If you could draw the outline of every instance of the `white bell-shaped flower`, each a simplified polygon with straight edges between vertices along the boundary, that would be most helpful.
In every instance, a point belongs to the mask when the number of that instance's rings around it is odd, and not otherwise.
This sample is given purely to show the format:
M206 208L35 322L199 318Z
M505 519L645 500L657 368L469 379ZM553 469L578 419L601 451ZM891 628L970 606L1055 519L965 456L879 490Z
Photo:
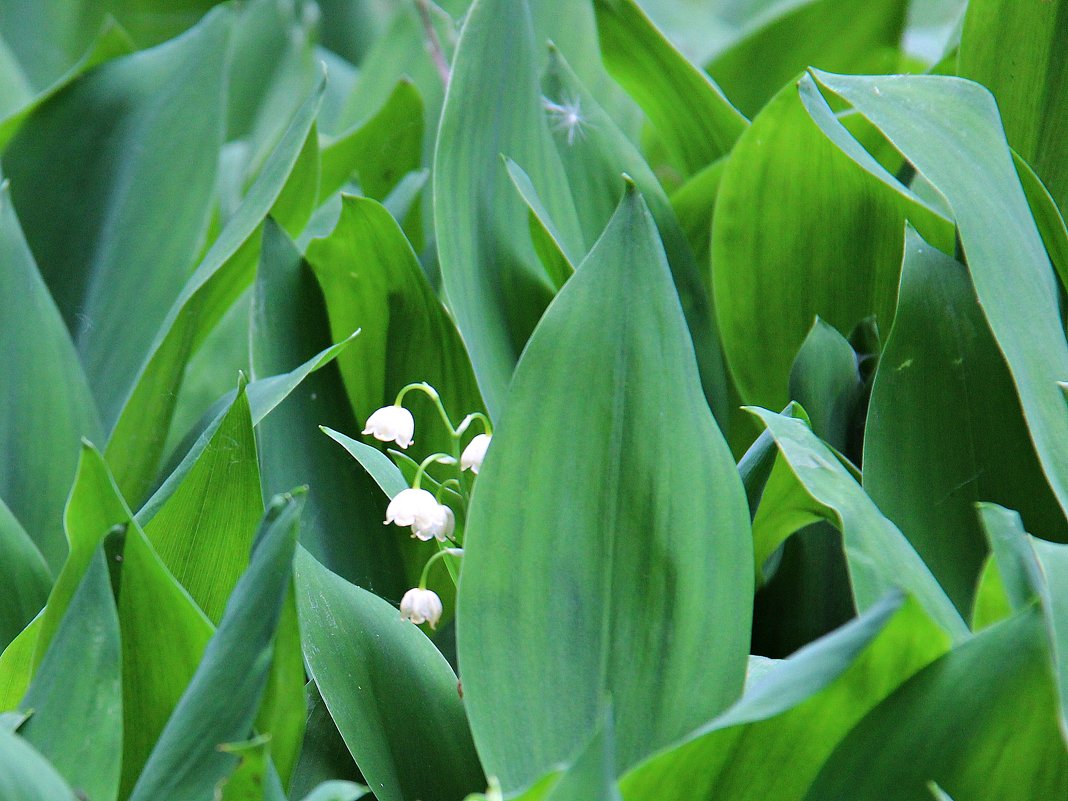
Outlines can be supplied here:
M401 491L391 500L386 511L386 524L393 523L400 526L413 526L419 521L422 525L428 520L435 520L440 513L436 510L439 505L433 494L425 490L408 488Z
M407 591L401 600L400 607L401 618L417 624L428 623L432 629L435 628L441 617L443 610L442 602L437 594L430 590L419 588L414 588Z
M451 536L455 529L455 517L451 508L442 504L437 504L437 509L429 510L426 514L418 515L412 525L413 536L424 541L428 541L433 538L443 542Z
M395 442L400 448L405 449L412 443L414 434L414 419L410 411L403 407L395 405L391 405L379 409L372 413L367 420L365 428L362 433L371 435L378 440L385 442Z
M478 474L491 441L491 436L485 433L476 435L468 444L461 455L461 469L466 470L470 469L474 474Z

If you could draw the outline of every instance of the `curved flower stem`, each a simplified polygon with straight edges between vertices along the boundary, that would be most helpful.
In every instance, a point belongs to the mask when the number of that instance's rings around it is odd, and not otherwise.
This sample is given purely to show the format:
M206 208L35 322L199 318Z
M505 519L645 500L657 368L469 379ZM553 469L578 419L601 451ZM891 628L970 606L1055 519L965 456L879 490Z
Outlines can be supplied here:
M492 436L493 430L492 423L486 414L479 412L474 412L466 416L461 422L456 430L459 435L464 434L469 426L476 420L479 420L482 424L483 429L486 434Z
M426 457L418 466L412 484L412 489L420 489L421 480L426 473L427 468L434 463L439 463L448 465L453 463L457 460L453 457L442 453L434 453Z
M406 385L400 390L396 398L394 405L401 406L405 395L409 392L415 390L421 391L431 399L435 406L449 434L455 438L457 433L441 401L440 396L434 388L425 382L419 382Z
M463 555L463 550L459 548L444 547L430 557L425 564L421 574L419 585L419 589L426 589L426 586L430 568L434 563L445 556L460 557ZM446 562L450 573L455 583L456 577L450 564Z

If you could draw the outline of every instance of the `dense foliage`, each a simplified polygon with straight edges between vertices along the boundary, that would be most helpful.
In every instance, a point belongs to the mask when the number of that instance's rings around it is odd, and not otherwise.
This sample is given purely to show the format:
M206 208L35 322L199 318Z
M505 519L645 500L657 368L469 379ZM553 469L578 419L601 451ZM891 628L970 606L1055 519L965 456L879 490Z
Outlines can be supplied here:
M0 0L0 793L0 801L452 801L512 798L557 801L1055 801L1068 798L1068 228L1068 0L181 0Z

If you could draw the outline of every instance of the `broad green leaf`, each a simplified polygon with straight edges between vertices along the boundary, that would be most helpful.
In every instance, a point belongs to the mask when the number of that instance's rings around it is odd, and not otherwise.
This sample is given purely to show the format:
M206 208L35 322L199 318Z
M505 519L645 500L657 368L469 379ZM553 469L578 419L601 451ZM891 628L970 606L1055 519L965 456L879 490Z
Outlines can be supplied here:
M809 66L837 72L864 74L897 71L900 58L897 49L906 22L907 0L803 0L775 4L765 13L756 17L746 35L716 56L705 68L740 111L751 118L783 87Z
M1051 655L1053 659L1053 671L1059 693L1059 722L1066 742L1068 742L1068 602L1064 588L1068 585L1068 545L1057 544L1031 537L1030 543L1043 580L1040 586L1040 593L1048 631Z
M306 687L308 702L308 718L299 761L292 778L289 790L291 798L300 798L306 794L311 795L320 785L338 781L355 781L361 779L358 769L323 701L314 682L310 680Z
M574 273L574 265L582 254L576 253L572 244L566 243L553 222L551 216L538 195L529 177L521 167L509 158L504 157L506 169L513 184L529 210L530 234L533 246L554 287L559 290Z
M157 48L107 62L38 108L6 150L2 165L31 249L70 329L106 426L113 425L148 348L178 295L206 235L215 183L218 154L225 128L223 101L231 13L221 9L184 36Z
M794 361L789 378L790 399L805 408L812 431L828 444L842 452L846 451L852 435L850 425L864 387L859 372L857 355L850 344L836 329L817 317Z
M43 554L52 572L58 572L68 549L61 529L61 513L76 467L79 436L100 437L101 427L89 387L61 316L48 292L22 233L9 194L7 183L0 191L0 320L0 496Z
M832 451L818 439L803 422L761 409L752 409L753 413L763 421L779 446L781 454L806 492L822 511L822 515L842 532L854 597L858 611L863 611L894 587L900 588L914 595L931 617L957 640L967 636L967 628L958 612L916 552L894 524L883 515Z
M288 595L303 499L301 495L274 498L261 524L249 565L233 592L222 619L189 686L171 716L131 794L130 801L145 801L166 798L176 801L192 801L208 797L218 782L236 767L236 757L218 750L218 745L247 739L269 679L276 628Z
M128 796L166 723L193 676L214 629L211 623L185 589L176 581L138 526L134 523L126 531L118 606L122 631L124 732L123 745L121 799Z
M1064 517L1046 483L1031 443L1008 369L988 326L964 266L927 244L910 228L907 232L896 319L883 352L870 403L864 442L864 487L881 510L899 526L962 613L971 610L979 572L987 549L975 508L976 501L992 501L1021 511L1029 528L1062 538L1067 534Z
M973 801L1024 801L1058 797L1068 785L1068 753L1057 731L1054 696L1040 611L1034 608L987 629L922 670L869 713L835 749L805 797L810 801L841 797L859 801L892 798L902 801L930 801L927 782L933 780L955 796Z
M103 548L97 548L20 706L31 718L20 727L19 734L38 750L70 784L96 801L114 801L118 795L123 732L122 693L122 673L119 624Z
M622 770L725 708L740 691L746 664L752 575L748 569L721 570L723 565L749 565L751 550L745 495L735 467L701 392L692 347L652 216L632 184L604 234L549 310L524 353L490 452L478 478L467 523L464 572L459 596L458 647L467 709L486 770L513 791L571 758L601 720L605 693L610 693L616 719L616 756ZM530 437L530 420L540 420L538 438ZM664 437L665 432L686 430L686 437ZM711 617L721 622L711 630L705 623Z
M246 566L256 530L263 511L256 444L247 394L241 391L196 461L144 527L145 533L165 565L211 620L216 623L221 619L229 596Z
M0 586L5 587L0 597L0 651L6 648L44 607L51 587L52 579L41 553L0 498Z
M1039 460L1062 509L1068 508L1068 419L1064 412L1064 398L1056 382L1068 376L1068 349L1059 317L1056 280L1016 174L991 94L977 84L955 78L931 76L877 78L847 77L815 72L818 81L874 123L929 182L945 197L956 218L961 244L981 309L1009 368ZM916 104L932 110L929 114L915 115Z
M729 413L729 387L707 283L659 181L640 153L582 85L560 53L554 49L542 85L547 97L579 105L582 121L574 139L564 130L556 130L555 140L578 206L583 233L587 241L595 241L614 212L624 187L623 173L630 177L643 194L658 229L697 357L699 372L706 397L722 430L727 430Z
M259 250L258 230L283 190L312 128L322 93L321 81L292 118L288 128L243 202L203 258L172 307L148 355L144 358L135 386L124 403L122 412L109 439L106 453L119 485L135 504L142 500L153 483L188 360L252 279Z
M267 801L270 795L265 783L269 782L269 759L271 740L269 736L260 735L252 739L238 743L223 744L218 747L220 751L238 756L239 760L237 768L229 775L220 780L215 789L214 796L215 801Z
M649 758L623 777L621 785L625 801L703 801L713 797L720 801L795 801L801 798L838 741L869 711L917 671L944 653L950 643L915 602L895 593L874 604L858 618L779 663L747 688L746 693L733 707L687 736L682 742Z
M604 62L609 72L640 105L664 142L676 165L684 176L694 174L728 152L747 126L747 120L730 102L717 85L701 70L686 60L652 23L635 0L595 0L598 28Z
M783 657L844 624L856 614L840 532L827 522L779 455L754 520L754 549L758 583L762 585L754 601L753 651ZM791 398L802 405L814 433L834 448L853 453L863 421L863 387L858 370L858 358L849 342L835 329L817 318L792 365L789 383Z
M0 797L21 801L79 801L73 790L64 780L48 760L18 735L0 729Z
M43 616L43 609L4 650L0 656L0 710L15 710L29 686L33 671L33 659Z
M417 627L402 619L394 606L327 570L305 551L298 552L296 574L299 613L306 664L363 776L380 801L404 801L413 797L433 801L452 801L483 785L484 781L469 733L455 676L445 659Z
M546 801L623 801L617 786L614 752L614 730L610 704L601 724L570 766L560 776L546 796Z
M1033 552L1028 544L1028 534L1018 513L992 503L976 503L976 510L986 538L989 542L991 555L996 563L1001 587L1004 592L1011 611L1016 612L1028 607L1038 596L1041 583L1038 566Z
M404 590L404 568L395 537L384 536L382 499L369 477L317 430L321 423L352 431L357 425L337 370L330 368L308 377L259 427L258 434L264 496L270 495L287 487L307 484L310 489L303 516L301 541L317 559L339 574L386 597L398 597ZM284 233L271 222L266 223L250 328L254 375L281 374L331 342L326 310L316 277ZM355 313L334 327L336 332L358 316L365 327L372 321ZM361 301L347 292L336 300L342 304ZM361 332L360 344L371 329ZM340 268L341 260L330 262Z
M12 110L50 88L75 69L101 42L103 31L117 29L108 14L108 4L83 0L9 0L4 5L4 13L0 19L0 62L4 63L0 76L0 116L5 116Z
M771 100L739 140L724 170L715 207L711 241L712 278L722 344L729 367L744 401L776 409L786 405L788 378L792 362L817 315L846 335L863 319L874 314L881 326L888 326L893 314L901 253L904 216L900 197L862 170L828 140L806 111L792 83Z
M457 49L441 119L434 162L434 215L443 284L457 325L468 348L481 393L492 416L499 414L518 356L553 292L530 243L526 208L512 186L499 155L509 155L527 171L552 218L565 237L577 229L577 217L564 173L550 138L538 81L538 63L527 0L475 0L468 13Z
M70 549L68 557L54 584L41 619L33 660L34 670L39 666L75 595L101 543L110 531L120 531L131 522L132 514L118 490L103 458L97 449L88 442L83 442L76 475L64 513L64 524Z
M1009 143L1037 172L1062 210L1068 210L1068 147L1064 145L1068 130L1064 109L1068 101L1068 70L1062 50L1068 33L1068 4L1062 1L1013 3L1006 0L971 0L965 16L956 70L961 77L974 80L988 88L994 95Z
M172 0L119 0L111 3L119 19L130 32L141 47L163 42L176 36L196 24L199 19L214 6L218 4L219 0L183 0L177 3Z
M360 326L362 335L337 361L358 422L362 424L373 411L394 401L399 390L409 383L426 382L437 390L452 420L457 423L468 413L484 410L468 357L456 327L428 283L416 257L395 220L381 205L370 199L344 196L340 220L331 235L310 244L306 256L323 290L332 332L336 339ZM418 421L412 451L416 459L437 451L449 453L453 445L428 397L413 392L404 399ZM493 168L505 170L496 158Z
M729 156L724 156L709 165L693 175L673 192L670 199L673 210L689 242L698 263L706 274L710 256L710 242L712 222L720 184Z
M1063 286L1068 286L1068 227L1060 210L1046 187L1031 167L1013 150L1013 160L1032 214L1041 236L1047 252Z
M38 67L47 65L46 70L35 75L25 75L17 90L11 93L0 87L0 152L16 134L23 123L37 108L93 67L117 57L129 54L134 48L125 31L109 18L104 18L95 37L78 59L66 67L66 58L50 65L40 55L43 49L30 47L31 55L25 63ZM32 20L26 20L26 26L15 34L19 43L25 45L27 32L37 27ZM59 3L42 3L30 1L21 3L22 9L51 6L58 9L63 5ZM0 31L5 41L0 41L0 51L7 43L7 31ZM0 26L10 22L14 15L7 13ZM60 13L60 16L74 16Z
M353 457L374 480L380 489L391 499L402 490L408 488L409 484L397 466L381 451L328 428L324 428L323 432L340 445Z
M409 80L401 80L374 116L325 142L322 147L322 167L323 177L319 193L320 202L342 187L354 173L363 195L382 201L403 175L419 167L423 150L424 110L419 92Z

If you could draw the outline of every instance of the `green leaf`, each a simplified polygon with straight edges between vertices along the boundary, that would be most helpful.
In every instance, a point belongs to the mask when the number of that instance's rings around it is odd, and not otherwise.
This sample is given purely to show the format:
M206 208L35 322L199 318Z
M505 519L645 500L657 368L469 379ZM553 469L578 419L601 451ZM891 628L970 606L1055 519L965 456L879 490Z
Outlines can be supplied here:
M28 688L33 672L33 659L44 611L43 609L4 650L0 656L0 709L5 710L15 709Z
M41 619L33 661L35 671L39 666L75 595L101 543L110 531L120 531L130 523L132 515L118 490L103 458L93 445L83 441L77 472L64 514L64 524L70 549L68 557L54 584Z
M860 617L782 661L748 687L745 694L731 709L697 729L679 744L647 759L623 777L621 787L627 801L703 801L713 797L726 801L799 800L835 746L867 712L884 699L905 680L945 652L950 643L916 602L894 593L871 606Z
M512 183L529 210L530 234L534 248L554 287L559 290L574 273L574 265L578 260L574 248L569 246L558 231L529 177L521 167L509 158L504 157L505 166Z
M153 483L189 358L253 278L259 245L257 231L284 188L304 146L318 110L323 87L321 82L292 118L288 128L241 205L206 254L178 297L141 367L134 388L126 399L105 451L121 488L135 504L142 500Z
M42 279L21 231L6 184L0 189L0 269L0 387L0 451L8 456L0 461L0 495L43 554L51 570L58 573L67 552L59 517L77 465L77 446L80 436L99 437L101 427L88 384L62 319Z
M370 199L343 196L341 217L331 236L311 243L306 256L323 290L333 335L337 338L361 326L361 336L337 362L359 424L378 408L393 403L399 390L409 383L427 382L437 390L449 415L456 421L483 408L467 352L452 320L430 287L416 257L398 224L382 206ZM412 393L404 400L419 422L412 451L416 459L435 452L451 453L452 439L440 424L433 404L420 393ZM494 168L504 169L495 159Z
M1056 544L1032 537L1029 541L1039 568L1038 574L1043 578L1039 588L1048 631L1054 676L1059 694L1058 714L1062 733L1068 743L1068 603L1064 589L1068 584L1068 545Z
M1068 148L1065 144L1068 127L1063 112L1068 100L1068 70L1065 65L1063 45L1068 33L1068 5L1062 0L1022 4L999 0L971 0L965 14L957 65L959 75L976 81L989 89L995 97L1009 143L1037 172L1062 210L1068 210Z
M833 327L817 316L791 368L789 390L791 400L800 403L807 413L812 430L821 439L840 451L846 451L852 435L850 428L863 388L859 372L857 355L848 341Z
M319 193L320 203L342 187L354 173L363 195L382 201L404 175L420 166L423 145L424 113L422 100L417 89L410 80L402 79L373 117L330 139L322 147L322 180Z
M19 733L44 756L71 785L97 801L114 801L118 795L123 733L121 653L119 635L119 624L103 549L98 547L93 556L27 692L20 705L23 712L32 713Z
M1014 150L1013 160L1032 214L1048 254L1061 282L1062 286L1068 286L1068 228L1060 210L1048 190L1034 171Z
M846 335L863 319L874 314L881 326L888 326L893 314L901 254L904 213L902 200L839 151L811 120L792 83L771 100L739 140L723 172L715 207L711 239L712 279L723 348L742 399L769 408L782 408L787 402L788 378L793 360L817 316Z
M242 390L213 433L207 445L180 482L172 488L169 496L144 526L145 533L167 568L213 622L220 621L229 596L247 564L254 536L263 511L255 437L247 394Z
M73 791L47 759L22 738L15 734L0 729L0 797L22 801L79 801Z
M22 76L25 80L12 95L0 88L0 152L4 149L26 120L39 106L64 89L84 73L109 60L132 52L133 46L125 31L109 17L105 16L95 37L75 61L69 64L62 55L58 61L49 64L50 59L40 57L47 48L36 47L28 41L32 36L43 32L34 19L26 19L15 34L17 46L28 46L29 52L25 64L37 74ZM50 5L58 9L60 4L24 3L21 9L40 8ZM7 13L0 26L8 24L19 15ZM52 46L55 42L54 33L50 31L43 36ZM0 51L10 41L7 31L0 31L6 41L0 43ZM69 12L63 16L71 17Z
M469 733L455 676L445 659L417 627L401 619L395 607L327 570L302 549L296 558L298 606L306 663L332 716L366 780L380 801L401 801L417 797L429 801L452 801L483 785L484 781Z
M340 445L355 459L374 480L383 493L391 499L402 490L408 488L409 484L400 470L382 451L355 440L339 432L324 427L323 432Z
M702 71L687 61L655 27L635 0L595 0L595 6L603 59L609 72L639 104L663 140L676 165L684 176L694 174L729 151L747 126L747 120L728 100L718 86Z
M499 158L502 152L524 167L564 237L577 230L577 217L564 173L550 138L537 78L538 66L527 0L475 0L468 12L455 57L437 140L433 187L435 224L442 278L457 325L468 348L481 393L492 416L499 415L517 358L553 292L530 242L526 207L515 191Z
M275 632L288 593L303 501L302 495L274 498L261 524L249 565L235 588L219 627L208 645L197 672L164 729L130 797L130 801L166 798L183 801L208 797L218 782L236 767L236 757L218 750L219 745L249 738L256 712L268 683Z
M319 433L320 423L353 431L356 423L338 372L332 368L312 375L258 427L264 495L305 483L311 490L305 506L301 542L321 561L344 577L390 598L404 592L404 566L394 538L382 535L383 501L370 479L352 461ZM254 376L286 371L332 341L323 300L316 278L286 235L271 222L266 223L250 328ZM338 321L336 333L357 316L365 327L372 321L359 313ZM367 302L351 292L337 297L340 304ZM358 344L362 344L370 329L364 329ZM350 335L354 326L338 336ZM340 260L329 263L340 267Z
M897 48L905 26L908 2L903 0L804 0L775 4L754 19L746 35L717 55L705 68L741 112L752 118L772 96L809 66L836 72L864 74L897 71L900 58Z
M977 580L987 548L974 507L977 501L992 501L1021 511L1029 527L1060 538L1067 536L1064 517L1046 483L1031 443L1010 375L973 291L966 267L927 244L910 228L907 233L896 319L882 355L871 398L864 442L864 485L874 502L898 525L959 609L966 614L972 607Z
M957 640L968 634L964 622L922 560L894 524L883 515L832 451L818 439L803 422L761 409L750 409L764 423L775 439L790 469L825 518L842 532L855 602L858 610L863 611L896 586L913 594L932 618Z
M214 797L215 801L266 801L268 796L264 781L269 781L269 757L271 740L269 736L261 735L244 742L219 745L219 750L225 753L237 755L240 760L236 769L229 775L223 778L216 787Z
M136 522L126 532L118 607L122 631L124 733L120 798L128 797L166 723L195 673L214 628L196 603L168 570Z
M6 648L24 629L45 605L52 581L48 568L40 552L4 503L0 498L0 586L6 588L0 596L0 651Z
M902 801L930 801L927 781L934 780L958 797L976 801L1022 801L1057 797L1068 783L1068 752L1057 732L1054 713L1055 703L1040 612L1033 608L976 635L924 669L876 707L848 734L826 763L805 798L814 801L831 798L847 798L859 801L892 798Z
M181 289L206 235L215 186L218 152L224 133L225 62L232 14L223 10L213 13L188 34L165 45L108 62L38 108L4 153L3 168L31 248L71 332L106 426L113 425L145 354Z
M546 96L579 105L583 121L574 140L561 129L556 132L556 142L578 206L580 219L586 239L591 242L597 239L614 212L624 187L623 173L630 177L643 194L654 220L665 251L696 354L705 395L722 430L727 431L729 415L729 387L706 278L700 270L661 184L640 153L586 90L558 50L551 49L549 66L542 83Z
M489 454L477 482L468 519L458 616L458 647L467 709L484 764L507 790L518 789L572 756L601 719L604 694L610 692L615 713L617 757L620 770L688 731L729 704L740 690L745 671L752 584L749 570L721 571L723 564L748 564L751 556L745 495L732 460L701 393L692 346L652 218L632 184L606 231L544 317L523 356ZM538 438L530 437L530 420L540 420ZM686 437L664 436L685 429Z
M815 72L817 80L874 123L929 182L945 197L956 218L960 239L981 309L1009 368L1039 460L1062 509L1068 508L1068 429L1063 396L1056 382L1068 375L1068 349L1059 317L1056 280L1012 163L992 96L979 85L959 79L937 76L901 76L886 78L845 77ZM933 111L920 117L913 112L918 103Z
M614 754L614 731L610 703L602 722L567 770L562 773L546 797L546 801L623 801L616 783L616 774Z

